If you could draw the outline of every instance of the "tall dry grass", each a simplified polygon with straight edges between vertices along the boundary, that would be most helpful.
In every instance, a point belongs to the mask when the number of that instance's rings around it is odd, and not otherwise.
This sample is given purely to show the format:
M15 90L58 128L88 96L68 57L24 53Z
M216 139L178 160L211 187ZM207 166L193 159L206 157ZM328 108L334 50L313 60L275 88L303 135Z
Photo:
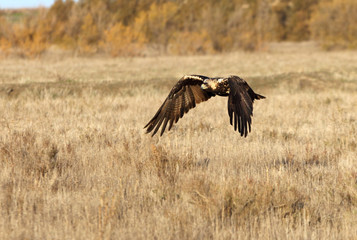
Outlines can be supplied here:
M7 239L294 239L355 239L357 235L357 81L357 54L352 52L303 52L277 52L252 54L244 53L199 57L162 57L156 58L35 60L29 61L14 59L3 60L0 69L0 239ZM238 74L246 79L257 92L267 96L266 100L257 101L255 105L252 132L247 138L241 138L229 124L225 98L217 97L189 112L173 129L161 138L145 135L143 127L157 109L176 80L186 72L213 75Z

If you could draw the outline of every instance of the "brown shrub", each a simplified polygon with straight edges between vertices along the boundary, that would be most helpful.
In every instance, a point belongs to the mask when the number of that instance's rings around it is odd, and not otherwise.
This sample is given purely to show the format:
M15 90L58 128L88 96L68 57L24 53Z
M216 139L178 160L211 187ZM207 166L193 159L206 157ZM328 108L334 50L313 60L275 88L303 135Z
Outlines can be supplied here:
M98 31L98 29L93 19L92 15L89 12L84 18L83 23L80 30L78 41L78 49L80 53L93 53L97 52L98 48L97 47L98 40L100 39L100 35Z
M104 32L104 39L101 44L104 48L110 55L115 57L118 56L133 56L140 55L143 45L147 39L145 37L140 31L139 32L135 24L133 27L129 26L125 26L121 23L117 23L108 30Z
M186 31L182 32L178 32L174 34L169 43L168 49L170 54L186 55L201 54L214 53L213 43L206 30L202 30L201 32L192 32Z
M326 49L337 48L357 48L357 2L353 0L334 0L332 1L322 1L317 7L312 17L310 25L313 36L313 38L321 42L322 47Z
M39 9L35 16L30 15L26 17L23 22L10 24L10 29L7 30L3 42L2 46L14 47L20 56L32 58L40 56L47 49L49 45L49 41L48 37L50 33L51 28L48 22L45 20L46 16L46 9Z

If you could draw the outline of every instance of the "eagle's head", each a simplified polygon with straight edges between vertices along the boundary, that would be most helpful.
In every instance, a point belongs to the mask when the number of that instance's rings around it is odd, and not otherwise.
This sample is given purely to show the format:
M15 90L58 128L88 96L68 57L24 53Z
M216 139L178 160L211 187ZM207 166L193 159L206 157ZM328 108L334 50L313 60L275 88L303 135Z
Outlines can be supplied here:
M201 89L206 90L204 91L212 92L216 90L219 83L217 80L218 79L205 79L201 85Z

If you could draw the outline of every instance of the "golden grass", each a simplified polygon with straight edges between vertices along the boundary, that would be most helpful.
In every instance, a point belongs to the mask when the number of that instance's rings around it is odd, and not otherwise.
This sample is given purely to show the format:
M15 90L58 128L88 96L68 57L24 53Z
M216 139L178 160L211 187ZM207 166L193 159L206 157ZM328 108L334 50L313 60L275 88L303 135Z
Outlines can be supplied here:
M115 59L56 59L34 60L4 59L0 67L0 239L289 239L356 239L357 232L357 54L353 52L307 52L271 53L236 53L228 55L193 57L170 57ZM143 127L156 111L177 79L187 73L197 73L211 76L237 74L246 79L256 92L268 97L255 103L252 131L247 138L241 138L229 124L225 98L216 97L192 110L169 132L160 138L144 134Z

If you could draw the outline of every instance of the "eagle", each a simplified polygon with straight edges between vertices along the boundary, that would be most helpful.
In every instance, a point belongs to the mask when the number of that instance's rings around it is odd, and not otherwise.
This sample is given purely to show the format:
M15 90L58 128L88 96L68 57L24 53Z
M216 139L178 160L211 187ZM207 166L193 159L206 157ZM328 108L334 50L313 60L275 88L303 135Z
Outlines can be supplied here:
M172 128L173 124L177 122L187 112L198 104L207 100L217 95L225 97L228 96L228 114L230 118L230 124L234 126L234 130L239 132L241 136L246 137L251 130L251 125L253 113L253 104L254 100L264 99L265 97L255 93L245 80L237 76L232 75L227 77L216 77L212 78L200 75L185 75L174 85L169 94L154 116L146 125L146 133L149 133L153 131L152 136L154 136L162 125L160 136L164 133L169 122L168 131Z

